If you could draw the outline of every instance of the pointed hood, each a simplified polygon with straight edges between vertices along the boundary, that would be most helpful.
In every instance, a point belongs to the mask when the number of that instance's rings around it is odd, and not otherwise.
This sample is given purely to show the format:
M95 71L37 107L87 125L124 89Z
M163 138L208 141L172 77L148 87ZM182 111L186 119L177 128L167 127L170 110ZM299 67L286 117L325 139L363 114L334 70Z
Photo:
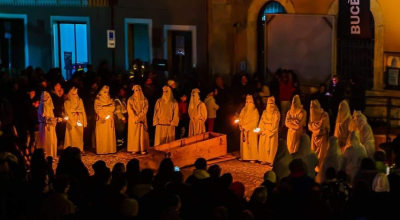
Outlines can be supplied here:
M297 114L303 109L303 105L301 104L301 100L299 96L297 95L295 95L292 100L292 102L290 112L292 114Z
M266 110L268 113L272 113L277 110L277 107L275 103L275 98L272 96L268 98L267 101L267 105Z
M107 86L103 86L103 87L99 92L97 96L97 99L104 105L110 104L112 101L109 94L109 87Z
M80 100L78 93L78 89L74 87L73 87L69 90L68 95L68 99L70 102L72 108L74 109L78 107L79 103L79 98Z
M47 91L43 91L41 95L40 105L38 110L41 112L43 112L43 116L52 117L54 117L54 113L53 111L54 107L52 99L50 95Z
M353 119L358 129L360 129L363 125L368 124L367 119L361 112L362 111L354 111L353 115Z
M310 120L313 121L317 121L321 120L322 115L324 111L323 110L318 100L312 100L310 106Z
M197 107L200 102L200 90L196 88L197 89L193 89L191 93L191 97L189 105L189 108L192 109L197 108Z
M143 93L142 89L139 85L135 85L134 87L133 85L132 91L134 92L131 98L133 102L133 108L134 108L136 112L140 112L144 107L144 103L146 99Z
M171 88L169 86L165 86L163 87L163 91L162 100L165 102L170 102L174 100L173 94Z
M338 114L336 119L336 123L342 123L347 120L347 119L351 117L350 112L350 108L348 102L345 100L343 100L340 104L338 110Z

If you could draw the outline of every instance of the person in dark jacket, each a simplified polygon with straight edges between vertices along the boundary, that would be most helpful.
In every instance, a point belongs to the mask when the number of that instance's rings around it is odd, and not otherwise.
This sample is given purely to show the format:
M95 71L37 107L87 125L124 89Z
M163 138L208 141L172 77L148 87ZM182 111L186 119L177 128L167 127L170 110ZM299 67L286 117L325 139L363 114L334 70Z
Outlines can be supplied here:
M350 108L352 113L354 110L363 112L365 109L365 96L366 90L362 84L361 83L360 79L357 77L352 77L350 80Z
M63 88L59 82L55 82L53 86L50 95L53 102L54 110L53 108L54 113L54 117L59 118L63 118L63 114L64 102L63 98L60 94L60 90ZM56 127L57 143L58 146L62 146L64 143L66 128L66 124L64 121L62 122L57 123Z
M289 164L289 168L291 172L289 176L290 181L293 187L293 191L295 196L300 200L306 198L309 191L314 184L315 182L307 173L307 167L305 163L300 159L295 159Z
M330 98L329 102L330 118L330 122L331 128L334 128L335 122L337 117L338 109L340 102L344 100L345 98L345 85L340 81L340 77L337 75L333 75L331 83L328 89L328 94L327 94ZM331 133L333 133L334 129L331 129Z
M319 90L311 96L311 100L318 100L321 105L322 109L326 110L324 111L329 111L329 96L327 96L327 87L325 83L321 83L320 86Z

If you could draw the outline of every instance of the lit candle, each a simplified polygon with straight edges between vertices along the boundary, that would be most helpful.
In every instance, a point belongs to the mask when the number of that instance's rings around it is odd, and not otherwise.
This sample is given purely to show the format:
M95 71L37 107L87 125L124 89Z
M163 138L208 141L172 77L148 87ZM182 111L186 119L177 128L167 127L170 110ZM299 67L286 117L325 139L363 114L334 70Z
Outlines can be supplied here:
M64 118L65 121L69 120L69 118L70 117L66 116Z
M238 122L239 124L239 121L241 120L237 119L233 122L237 124Z
M105 118L107 121L110 117L110 115L107 115Z
M81 122L78 120L77 122L77 126L79 126L79 127L83 126Z
M253 130L255 133L259 133L260 132L260 128L257 128Z

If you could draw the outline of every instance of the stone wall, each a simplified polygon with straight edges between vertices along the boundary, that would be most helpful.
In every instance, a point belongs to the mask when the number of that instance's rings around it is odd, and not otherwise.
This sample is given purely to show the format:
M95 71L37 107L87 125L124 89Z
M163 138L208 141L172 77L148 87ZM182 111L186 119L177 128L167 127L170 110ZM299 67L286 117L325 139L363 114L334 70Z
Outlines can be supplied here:
M239 70L240 62L246 61L247 65L247 72L252 73L257 72L257 24L258 14L263 5L271 0L209 0L209 18L210 30L209 34L210 62L210 66L212 74L223 74L225 78L229 78ZM400 8L400 1L386 0L371 0L371 10L374 16L375 22L375 55L374 86L373 90L378 92L373 92L374 95L392 95L399 96L400 92L394 91L385 91L383 79L384 66L384 52L400 52L400 27L400 19L398 19L398 8ZM275 0L283 5L288 13L307 14L321 15L322 14L337 15L338 9L338 0Z

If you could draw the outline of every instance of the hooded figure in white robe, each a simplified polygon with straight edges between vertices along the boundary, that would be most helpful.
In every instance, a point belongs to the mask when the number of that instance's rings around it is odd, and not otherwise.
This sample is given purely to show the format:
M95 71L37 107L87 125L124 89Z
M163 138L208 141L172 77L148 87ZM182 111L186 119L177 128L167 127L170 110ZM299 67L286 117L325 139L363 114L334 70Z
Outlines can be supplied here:
M128 134L127 151L135 153L141 152L143 155L147 151L150 145L149 141L148 126L147 122L148 102L147 98L144 95L140 86L136 84L133 88L134 93L129 99L127 104L128 118Z
M372 188L373 191L376 192L380 193L381 192L390 192L390 184L387 175L382 173L378 173L374 179L373 181Z
M107 154L116 152L116 139L114 119L113 115L115 110L115 102L110 98L109 91L109 86L104 86L99 92L96 99L94 103L94 108L97 115L96 124L96 150L97 154Z
M47 156L52 156L55 160L57 157L57 138L55 129L58 119L54 117L54 111L53 113L54 106L50 95L47 91L43 91L41 95L40 106L39 104L38 111L39 133L38 144L38 148L43 148Z
M258 134L253 131L258 127L259 118L259 114L257 109L255 106L253 98L251 95L247 95L246 99L246 103L240 113L239 118L239 127L241 132L240 135L240 151L241 159L247 161L254 161L258 159Z
M303 106L301 103L300 97L297 95L293 97L291 108L287 113L285 123L286 127L288 127L287 139L287 143L288 149L291 154L296 152L300 142L300 137L304 132L304 128L306 124L306 112L303 108Z
M272 169L275 173L277 182L278 182L283 178L289 176L290 172L289 165L292 161L292 157L288 150L287 144L286 144L285 140L281 139L279 139L278 144L278 148L273 165L273 169Z
M319 169L321 169L323 160L325 158L328 146L328 139L330 130L329 115L322 109L320 103L316 100L312 100L310 106L310 118L308 126L309 130L313 133L312 136L312 144L311 148L318 156L318 166L316 171L319 172Z
M358 131L352 131L350 135L351 146L347 148L343 155L342 156L342 162L341 169L345 171L349 177L348 182L352 183L353 179L359 170L360 168L362 159L367 158L367 153L364 146L361 144L360 140L360 136Z
M175 128L179 123L179 110L177 101L174 99L172 91L169 86L163 86L163 94L161 98L157 100L155 107L153 121L153 126L156 126L156 130L154 144L156 146L162 144L168 143L175 140Z
M193 89L191 95L188 112L190 118L189 131L188 135L189 137L204 133L206 132L205 126L205 122L207 118L207 109L204 103L200 100L200 96L199 95L200 91L197 89Z
M354 123L355 121L356 126L360 133L360 139L361 143L365 148L367 152L369 158L373 159L374 157L373 156L375 152L375 142L373 133L372 129L369 124L368 125L367 118L359 111L355 111L353 115Z
M87 127L87 122L86 115L84 107L82 100L78 97L78 88L72 87L68 93L68 99L64 103L65 119L67 119L66 131L65 135L64 148L70 147L76 147L83 151L84 142L83 141L83 136L84 128Z
M275 103L275 97L269 97L267 101L267 106L262 115L261 119L259 123L260 133L258 151L259 149L259 156L258 161L262 162L263 164L267 164L272 165L277 151L278 145L278 132L280 117L280 112Z
M349 137L349 135L352 130L350 127L352 123L352 121L349 104L346 100L343 100L340 104L338 110L338 115L337 115L335 128L334 135L338 138L338 142L342 153L344 152L346 148L345 147Z
M322 167L319 172L316 179L317 182L322 183L326 181L325 173L327 169L331 167L335 169L337 171L341 170L342 160L341 150L338 143L338 138L332 135L329 139L329 145L325 159L323 160Z
M315 171L318 164L318 157L316 153L311 149L311 142L310 138L307 134L303 134L300 138L300 143L297 152L293 153L292 156L293 159L302 159L303 162L307 165L308 175L312 178L314 179L316 175Z

